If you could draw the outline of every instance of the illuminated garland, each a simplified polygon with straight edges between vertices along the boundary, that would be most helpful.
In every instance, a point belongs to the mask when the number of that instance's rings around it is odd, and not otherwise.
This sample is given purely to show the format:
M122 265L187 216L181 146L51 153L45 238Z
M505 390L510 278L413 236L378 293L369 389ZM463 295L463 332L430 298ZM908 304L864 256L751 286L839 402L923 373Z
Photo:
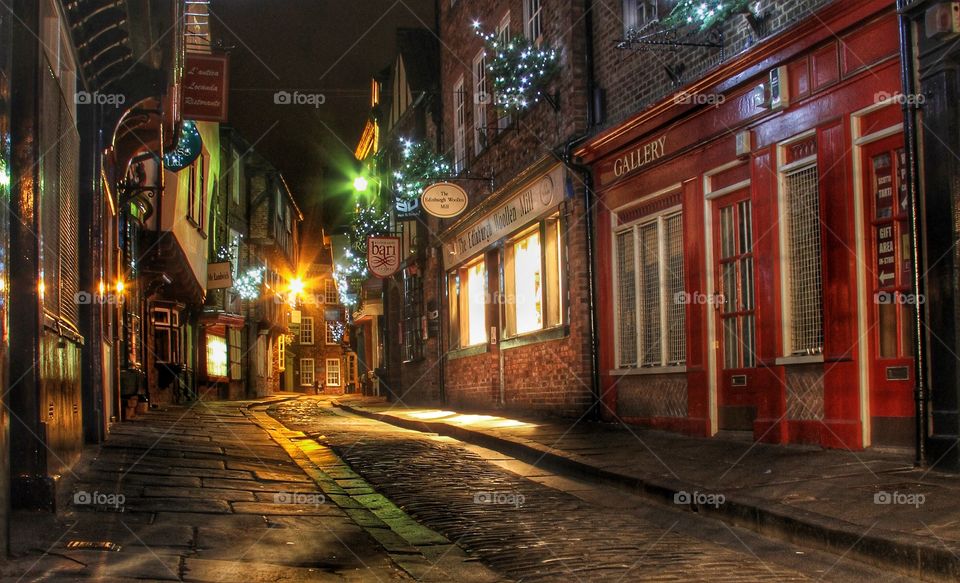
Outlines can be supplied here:
M492 77L496 97L495 104L496 108L506 111L523 110L540 101L546 84L559 70L558 62L559 54L555 49L544 46L538 46L531 40L519 35L508 41L503 41L491 33L484 33L479 30L479 23L475 23L474 27L486 43L487 69Z
M394 172L393 177L394 190L398 199L406 201L416 201L428 185L451 174L451 167L442 156L435 153L430 145L424 142L413 142L402 138L401 143L403 147L402 155L403 159L402 166Z
M725 21L735 14L742 13L752 14L750 7L756 0L680 0L667 17L662 20L663 25L669 27L678 27L690 25L697 25L702 30L707 30Z
M349 248L345 250L342 264L338 264L333 268L341 305L350 307L356 305L362 282L368 275L366 261L363 256L355 254Z
M233 291L239 295L243 300L254 300L259 298L263 280L264 270L263 266L249 269L238 277L233 286Z
M340 343L342 340L346 331L346 327L344 323L339 321L329 322L328 324L332 337L336 343Z
M354 250L365 256L367 251L367 240L369 236L384 235L390 231L390 216L375 204L367 206L358 205L352 221L352 228L350 234L351 243Z

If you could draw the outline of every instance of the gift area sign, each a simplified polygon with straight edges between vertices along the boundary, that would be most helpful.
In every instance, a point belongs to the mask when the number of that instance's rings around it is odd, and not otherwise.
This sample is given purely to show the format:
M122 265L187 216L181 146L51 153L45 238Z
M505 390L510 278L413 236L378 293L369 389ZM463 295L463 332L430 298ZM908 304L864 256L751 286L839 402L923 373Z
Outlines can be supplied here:
M487 247L555 209L563 199L564 185L564 176L563 167L558 165L545 174L528 183L490 211L456 232L452 238L444 244L444 267L448 269L472 257Z

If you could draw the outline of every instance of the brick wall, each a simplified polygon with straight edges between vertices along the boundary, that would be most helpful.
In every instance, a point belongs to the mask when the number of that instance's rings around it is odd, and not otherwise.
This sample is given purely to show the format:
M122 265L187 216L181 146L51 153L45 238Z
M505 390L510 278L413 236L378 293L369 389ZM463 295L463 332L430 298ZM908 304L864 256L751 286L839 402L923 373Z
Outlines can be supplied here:
M497 132L497 114L491 106L487 111L490 129L487 147L478 154L474 144L474 105L472 63L484 44L471 27L475 19L484 31L493 32L509 10L511 37L524 33L524 13L522 0L459 2L451 8L447 2L441 2L442 75L444 92L443 146L452 159L454 150L454 87L462 75L467 92L466 123L466 171L473 176L493 176L493 185L482 181L464 181L460 183L470 194L470 209L491 196L509 195L501 187L587 131L586 52L586 32L582 2L543 2L542 24L544 43L560 52L559 72L546 91L557 94L558 111L546 100L513 117L510 127ZM486 353L464 356L454 353L445 362L444 389L449 406L482 409L501 405L506 408L577 416L583 414L592 403L586 238L582 181L575 172L567 171L569 197L563 205L566 249L565 275L567 316L564 337L503 349L502 358L503 395L501 400L501 344L489 344ZM498 324L501 305L489 305L488 323ZM446 278L438 262L432 285ZM448 317L445 297L441 297L445 323ZM493 93L492 79L488 73L487 92ZM490 289L499 289L494 272ZM492 264L495 253L488 255L488 269ZM450 339L444 326L444 345ZM446 229L453 221L437 226Z
M721 63L719 50L686 48L678 51L640 52L617 48L617 44L624 38L622 0L595 0L593 13L594 29L594 68L596 85L606 91L606 112L604 127L615 126L654 103L678 91ZM722 25L725 41L725 59L730 60L761 40L784 30L793 24L811 16L813 12L835 0L759 0L760 12L769 14L761 37L755 33L744 16L736 15ZM668 67L675 70L682 65L683 71L679 78L681 84L675 84L667 72ZM667 14L673 3L661 2L661 15Z

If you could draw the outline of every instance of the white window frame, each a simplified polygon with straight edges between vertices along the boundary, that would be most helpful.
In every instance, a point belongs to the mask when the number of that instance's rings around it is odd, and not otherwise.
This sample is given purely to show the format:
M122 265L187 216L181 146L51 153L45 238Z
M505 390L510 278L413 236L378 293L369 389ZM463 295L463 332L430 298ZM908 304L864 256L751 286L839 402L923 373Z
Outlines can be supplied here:
M621 370L629 370L677 372L685 371L689 348L686 344L686 316L684 320L684 360L677 362L670 361L670 319L669 306L671 301L669 290L666 221L680 215L683 224L682 205L676 205L667 209L646 215L628 223L619 224L617 216L623 209L614 212L612 218L614 225L611 235L611 251L613 283L614 314L620 314L619 281L617 246L617 237L625 232L633 231L633 245L632 254L634 265L634 306L636 343L636 363L623 365L621 359L621 334L619 326L614 326L615 338L614 346L616 369ZM659 271L660 355L659 363L654 365L645 365L643 361L643 328L641 304L643 300L640 259L641 251L640 228L653 224L657 224L657 235ZM666 191L640 199L645 201L670 191Z
M454 105L453 109L454 115L454 173L458 174L465 169L466 155L466 94L465 89L464 78L462 75L454 86Z
M622 0L623 14L623 24L624 32L626 33L632 30L639 30L645 27L650 23L659 19L659 4L658 0Z
M299 368L300 374L299 385L305 387L313 387L316 379L315 362L315 358L301 358Z
M510 39L510 32L511 16L509 10L501 20L496 30L496 35L500 43L507 43ZM511 115L506 111L497 111L498 118L497 123L498 130L503 130L510 126L512 119ZM494 104L498 98L494 95Z
M301 345L313 345L315 342L315 319L311 316L304 316L301 320L299 339Z
M542 13L543 11L543 4L542 0L524 0L524 30L526 37L538 45L543 39Z
M791 279L791 266L790 225L788 216L790 200L787 185L787 176L793 173L818 166L818 153L787 163L787 154L789 146L816 137L816 130L810 130L779 143L777 149L778 208L782 219L779 227L781 299L781 314L782 356L776 360L777 364L785 364L811 362L823 362L823 345L817 354L795 354L793 348L793 309ZM825 322L821 313L821 334L825 334ZM823 300L823 274L821 270L821 304ZM820 241L821 269L823 254L823 240ZM820 208L820 221L824 211ZM818 183L821 178L818 173Z
M281 372L285 371L286 367L286 337L282 335L278 339L278 343L277 347L278 353L278 368Z
M486 66L486 51L482 49L474 58L472 67L474 104L473 113L474 120L473 127L474 147L475 155L479 155L486 148L485 143L490 138L485 134L489 131L488 124L487 107L490 100L490 94L488 90Z
M338 344L335 338L333 333L333 329L335 322L325 322L325 344L329 346Z
M324 297L325 304L330 305L339 305L339 296L335 280L331 279L325 280Z
M325 386L334 387L340 387L342 382L341 367L341 362L339 358L327 358L325 364L325 375L326 381Z

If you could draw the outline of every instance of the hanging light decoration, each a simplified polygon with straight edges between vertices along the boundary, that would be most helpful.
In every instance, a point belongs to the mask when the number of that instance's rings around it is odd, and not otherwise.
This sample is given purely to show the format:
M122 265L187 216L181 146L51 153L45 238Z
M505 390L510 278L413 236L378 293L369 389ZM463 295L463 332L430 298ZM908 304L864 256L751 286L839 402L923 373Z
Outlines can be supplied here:
M436 154L428 143L401 139L402 154L402 164L393 174L393 185L397 198L405 202L416 201L428 185L451 174L451 167L442 156Z
M520 34L512 39L501 39L495 34L483 32L476 21L472 26L486 43L486 55L487 69L492 77L496 96L495 105L498 109L505 111L517 111L524 110L540 101L543 97L543 91L547 83L559 70L559 52L543 43L540 46Z
M697 26L702 30L707 30L725 21L735 14L752 14L751 6L756 0L680 0L667 17L661 22L668 27Z
M260 297L261 287L263 281L264 269L262 266L249 269L238 277L233 286L233 290L244 300L255 300Z

